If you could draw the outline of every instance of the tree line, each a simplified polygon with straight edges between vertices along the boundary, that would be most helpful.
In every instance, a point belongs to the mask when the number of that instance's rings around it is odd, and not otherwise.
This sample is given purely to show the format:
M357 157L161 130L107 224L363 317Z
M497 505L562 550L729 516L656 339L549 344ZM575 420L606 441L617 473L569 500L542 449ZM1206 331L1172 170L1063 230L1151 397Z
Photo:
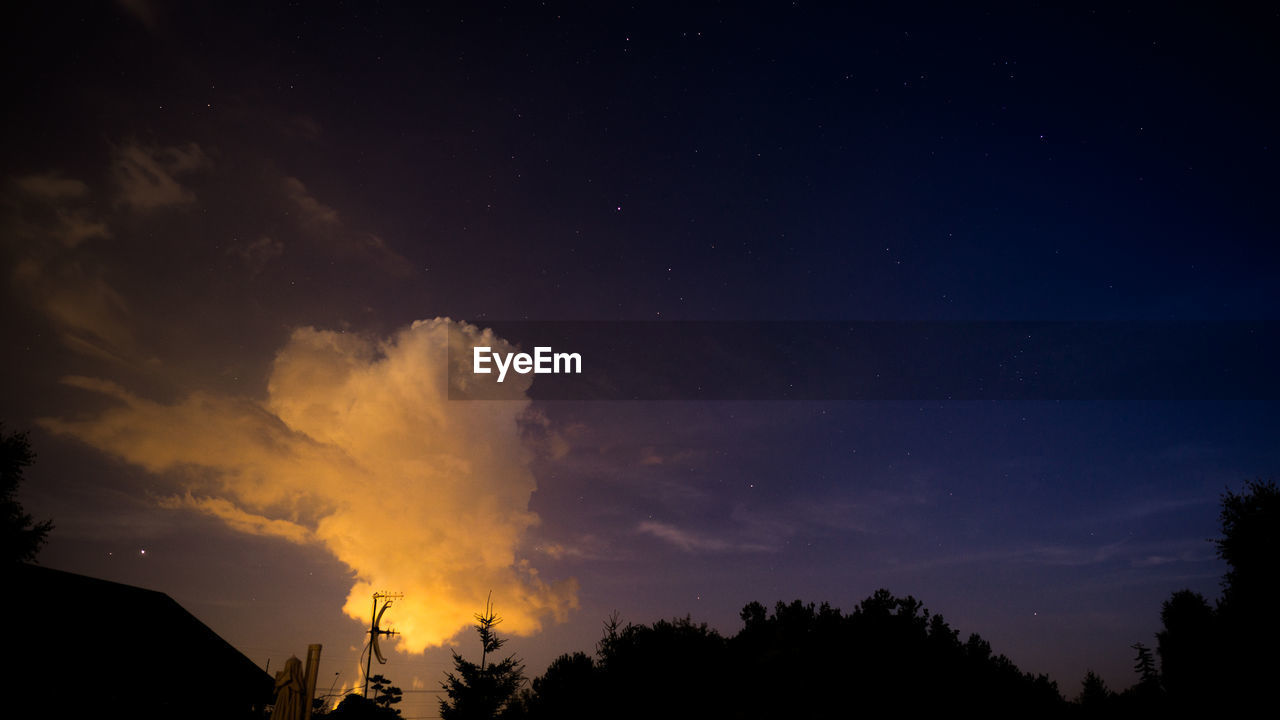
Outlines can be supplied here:
M1143 642L1133 643L1135 683L1122 692L1112 692L1095 672L1088 671L1073 702L1067 702L1048 676L1024 673L975 633L962 642L958 631L912 596L898 597L882 588L846 614L825 603L779 602L771 609L752 601L741 610L742 629L728 638L688 617L639 626L610 618L593 655L582 652L562 655L527 686L516 658L488 666L493 676L480 681L484 671L454 654L457 672L449 674L440 708L443 720L640 717L810 718L894 712L907 714L973 712L1002 717L1232 716L1271 705L1280 639L1280 491L1274 482L1255 480L1239 493L1228 491L1221 497L1221 537L1215 541L1217 554L1229 566L1215 604L1188 588L1174 592L1162 606L1154 650ZM496 650L492 606L478 624L485 654Z
M476 666L455 655L455 673L449 673L440 709L443 720L558 718L811 718L879 712L946 712L965 707L989 714L1055 717L1068 709L1055 683L1046 676L1024 673L975 633L963 640L941 615L931 614L915 597L897 597L882 588L847 614L825 603L779 602L771 609L752 601L741 610L742 628L730 638L688 617L637 625L610 618L593 655L580 652L562 655L526 687L515 657L488 666L492 675L477 683ZM482 637L492 632L491 612L477 625Z

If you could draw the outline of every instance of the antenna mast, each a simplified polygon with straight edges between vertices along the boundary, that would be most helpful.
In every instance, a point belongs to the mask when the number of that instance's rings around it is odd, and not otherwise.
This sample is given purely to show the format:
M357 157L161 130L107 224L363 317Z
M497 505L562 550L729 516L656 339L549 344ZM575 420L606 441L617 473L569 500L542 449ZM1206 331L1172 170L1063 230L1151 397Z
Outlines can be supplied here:
M369 679L373 656L376 654L380 664L386 664L386 659L381 652L379 642L379 635L393 635L398 633L393 630L388 630L380 628L380 622L384 613L393 604L393 600L403 598L403 593L374 592L373 597L373 608L371 616L371 624L369 632L370 638L366 663L363 695L367 700L369 685ZM383 601L379 610L379 600Z

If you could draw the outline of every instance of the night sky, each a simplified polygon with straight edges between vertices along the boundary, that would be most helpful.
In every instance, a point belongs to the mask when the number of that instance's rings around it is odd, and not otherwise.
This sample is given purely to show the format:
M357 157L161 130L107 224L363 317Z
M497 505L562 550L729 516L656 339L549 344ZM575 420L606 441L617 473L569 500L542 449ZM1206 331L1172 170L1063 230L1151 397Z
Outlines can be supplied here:
M1276 399L1086 398L575 402L537 399L537 377L507 384L505 401L451 401L444 389L445 337L500 321L1129 321L1162 325L1278 320L1277 11L1261 10L955 8L920 5L838 10L808 2L684 6L589 4L165 3L131 0L113 3L22 3L0 30L6 73L0 217L4 301L0 417L7 431L28 430L38 457L20 494L27 511L55 522L40 564L166 592L261 666L324 643L321 688L355 682L372 589L406 593L386 617L402 634L382 671L406 690L406 717L432 717L450 650L479 655L471 623L490 589L511 649L535 676L559 653L593 648L610 613L640 624L688 614L732 635L746 602L803 599L849 609L880 587L917 597L965 635L977 631L1026 671L1049 674L1071 698L1089 667L1118 690L1134 683L1132 643L1154 644L1161 602L1182 587L1216 598L1224 565L1214 554L1219 495L1280 468Z

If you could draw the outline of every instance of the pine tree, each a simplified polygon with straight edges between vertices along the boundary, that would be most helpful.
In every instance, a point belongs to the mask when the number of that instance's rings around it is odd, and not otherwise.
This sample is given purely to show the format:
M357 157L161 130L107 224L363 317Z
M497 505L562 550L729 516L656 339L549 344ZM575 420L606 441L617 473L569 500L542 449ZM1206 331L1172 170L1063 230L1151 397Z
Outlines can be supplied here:
M1155 666L1154 656L1150 648L1140 642L1130 646L1136 651L1136 655L1133 669L1139 676L1138 689L1144 692L1158 692L1160 688L1160 678Z
M1107 705L1112 694L1101 677L1089 669L1082 682L1082 690L1076 701L1082 706L1096 711Z
M1151 650L1140 642L1131 646L1136 652L1135 662L1133 668L1135 672L1139 675L1141 684L1146 685L1158 683L1158 676L1155 669L1154 660Z
M482 642L482 656L479 664L468 661L454 651L455 672L449 673L442 686L448 697L440 701L441 720L490 720L503 716L512 705L524 683L524 666L513 655L492 663L487 659L505 644L506 640L497 635L495 628L501 621L494 610L490 599L483 614L476 614L477 630Z

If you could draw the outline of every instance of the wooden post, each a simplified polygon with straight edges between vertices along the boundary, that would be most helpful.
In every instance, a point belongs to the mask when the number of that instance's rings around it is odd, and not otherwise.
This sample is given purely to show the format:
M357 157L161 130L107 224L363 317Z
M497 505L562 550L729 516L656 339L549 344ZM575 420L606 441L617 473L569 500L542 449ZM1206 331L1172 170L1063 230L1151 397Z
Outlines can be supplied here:
M305 683L302 714L303 720L311 720L313 703L322 647L322 644L312 644L308 646L305 670Z

